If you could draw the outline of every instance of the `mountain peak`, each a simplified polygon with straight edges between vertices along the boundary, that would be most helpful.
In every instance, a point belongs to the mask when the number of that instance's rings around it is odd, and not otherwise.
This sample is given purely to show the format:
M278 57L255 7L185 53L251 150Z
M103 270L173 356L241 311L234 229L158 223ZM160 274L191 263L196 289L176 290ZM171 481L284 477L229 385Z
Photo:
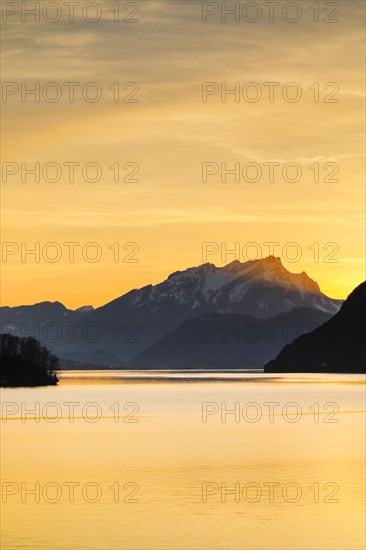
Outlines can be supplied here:
M273 255L271 255L269 256L257 261L260 261L266 264L273 264L283 266L282 262L280 257L276 257Z
M65 305L58 301L50 302L52 301L42 301L44 302L39 302L34 304L34 306L18 306L21 307L36 307L40 309L46 309L44 310L51 308L56 309L63 310L67 311Z
M305 271L296 273L288 270L283 264L281 258L273 255L270 255L264 258L242 262L235 260L221 267L217 267L211 263L207 263L194 267L190 267L183 271L177 271L168 276L167 280L171 285L182 284L186 285L195 282L204 293L206 289L211 296L213 290L216 291L223 290L228 285L233 285L235 281L243 285L264 284L271 286L276 289L282 289L285 291L297 292L302 294L322 295L321 291L317 282L310 278ZM153 287L157 290L165 283ZM192 289L189 294L196 291Z
M305 272L293 273L283 266L281 260L273 255L261 259L244 262L234 261L225 266L216 267L211 262L174 272L165 280L155 285L149 285L133 290L94 310L88 306L73 310L66 309L61 303L44 302L39 305L1 309L3 326L9 327L7 330L14 334L21 331L21 323L33 330L37 323L41 328L47 323L57 323L60 327L66 321L80 327L75 329L75 341L70 342L67 332L63 332L62 339L53 345L54 351L59 354L80 351L90 354L99 349L105 349L127 361L135 354L154 342L186 320L196 318L208 314L236 314L259 319L269 319L297 308L305 308L328 314L335 314L341 305L340 301L331 299L321 292L316 282L309 278ZM124 329L132 325L138 327L141 338L136 339L134 345L122 346L120 338L115 339L111 333L110 327L117 325ZM101 327L101 337L96 343L85 342L81 325L89 320Z
M255 277L258 280L266 281L266 283L274 285L278 287L283 287L295 289L301 293L304 292L314 294L321 294L320 288L317 282L310 278L304 270L300 273L295 273L287 269L283 264L280 257L276 257L272 254L267 257L242 263L236 259L220 269L226 272L239 275L243 274L243 276L247 274L251 277Z
M229 263L222 268L227 271L236 272L243 270L245 270L249 267L254 267L252 266L258 265L263 266L264 269L268 269L272 266L275 268L281 268L285 269L283 265L280 257L276 257L272 255L267 257L254 260L249 260L245 262L240 262L239 260L235 260Z
M245 265L246 267L246 263L243 263L238 260L235 260L222 267L223 270L226 271L234 273L242 270Z
M82 306L76 309L75 312L82 313L86 313L94 310L94 307L91 305L85 305L87 306Z

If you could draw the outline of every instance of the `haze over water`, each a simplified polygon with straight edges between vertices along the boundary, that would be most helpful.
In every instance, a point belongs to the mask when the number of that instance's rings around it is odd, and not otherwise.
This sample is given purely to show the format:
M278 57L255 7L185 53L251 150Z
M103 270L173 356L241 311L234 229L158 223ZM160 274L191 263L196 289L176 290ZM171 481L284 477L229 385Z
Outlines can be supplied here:
M177 549L360 549L365 547L364 515L365 401L364 377L360 375L265 375L261 373L182 373L102 371L63 372L59 387L27 389L2 389L2 449L3 502L6 490L12 492L2 506L2 547L8 549ZM39 482L39 495L26 494L25 489L34 489ZM37 412L25 417L23 404ZM74 502L70 502L70 485L74 484ZM74 415L66 403L74 403ZM272 417L269 403L275 404Z

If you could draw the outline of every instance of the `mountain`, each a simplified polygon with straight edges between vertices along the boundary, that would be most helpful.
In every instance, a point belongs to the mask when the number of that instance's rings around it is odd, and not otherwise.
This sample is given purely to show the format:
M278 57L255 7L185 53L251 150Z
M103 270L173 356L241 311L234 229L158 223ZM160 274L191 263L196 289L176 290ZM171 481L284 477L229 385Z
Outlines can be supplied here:
M107 365L116 369L121 369L125 367L120 360L114 355L103 350L99 350L90 355L80 351L70 352L65 353L60 357L60 361L62 366L68 361L80 362L80 364L85 363L99 366L103 365Z
M176 272L170 275L167 280L155 286L148 286L128 294L129 304L138 308L149 307L156 311L159 309L159 304L164 304L164 309L177 307L188 312L188 317L193 312L201 312L207 309L220 313L238 313L250 315L261 318L267 318L276 314L298 307L312 307L334 314L339 309L340 301L331 299L321 293L319 286L304 272L297 274L289 272L282 264L280 258L270 257L263 259L242 263L235 261L221 268L209 263L196 267Z
M284 348L275 359L264 365L265 372L335 372L366 373L366 350L365 346L366 322L366 281L354 290L343 304L339 312L328 321L312 332L303 335Z
M55 334L51 336L52 328L56 334L58 326L77 320L82 320L95 309L91 306L85 306L74 310L68 309L61 303L57 301L55 302L46 301L37 304L12 307L5 306L0 308L1 332L24 332L23 336L36 336L38 339L37 333L50 331L49 339L56 338Z
M270 257L246 262L235 261L221 268L209 263L173 273L162 283L133 290L105 305L96 309L88 307L74 311L66 309L62 304L46 302L32 306L22 306L15 308L1 308L2 330L24 336L24 328L28 333L38 327L37 338L59 355L82 352L90 355L101 349L107 350L123 361L128 361L177 327L186 320L208 314L237 314L264 319L272 317L296 308L312 308L331 315L338 311L341 301L329 298L320 291L318 284L305 273L291 273L282 264L280 258Z
M269 319L258 319L238 314L210 314L186 321L181 324L173 331L167 334L157 342L139 354L129 363L129 367L135 369L217 369L262 368L263 364L276 354L288 342L300 334L312 330L330 318L330 314L318 310L307 308L296 308L290 311Z

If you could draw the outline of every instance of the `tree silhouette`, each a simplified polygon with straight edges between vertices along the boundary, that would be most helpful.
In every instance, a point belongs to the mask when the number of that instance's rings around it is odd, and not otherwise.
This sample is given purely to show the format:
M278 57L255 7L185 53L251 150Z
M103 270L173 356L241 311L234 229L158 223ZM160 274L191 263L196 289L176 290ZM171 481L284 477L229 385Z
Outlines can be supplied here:
M8 334L0 334L0 358L1 362L0 373L0 386L5 387L33 386L56 385L58 381L57 372L59 365L59 361L57 357L51 353L48 349L35 339L31 337L25 338L21 338Z

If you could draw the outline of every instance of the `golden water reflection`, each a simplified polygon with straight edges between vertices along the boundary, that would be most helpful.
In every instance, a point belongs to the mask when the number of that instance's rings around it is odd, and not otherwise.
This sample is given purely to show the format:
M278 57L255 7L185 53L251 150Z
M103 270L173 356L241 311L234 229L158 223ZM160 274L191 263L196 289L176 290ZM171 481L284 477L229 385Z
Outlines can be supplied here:
M358 375L290 375L280 376L239 373L193 373L159 379L159 373L84 373L67 373L56 388L2 389L2 499L2 548L7 549L228 549L359 549L365 546L364 516L365 388L363 377Z

